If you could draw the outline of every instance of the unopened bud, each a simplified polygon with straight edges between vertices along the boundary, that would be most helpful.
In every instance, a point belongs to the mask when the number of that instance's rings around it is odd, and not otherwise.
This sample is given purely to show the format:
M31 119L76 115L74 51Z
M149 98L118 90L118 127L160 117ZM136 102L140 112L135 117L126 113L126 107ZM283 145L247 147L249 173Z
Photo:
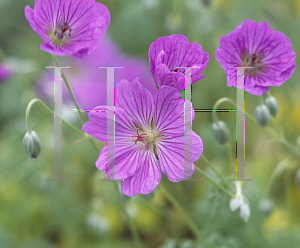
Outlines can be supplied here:
M26 133L23 139L23 144L25 151L29 157L33 158L37 158L41 150L41 143L40 139L38 135L35 131L31 131Z
M242 219L246 222L247 222L250 216L250 208L248 204L247 203L243 203L242 205L241 203L239 214Z
M242 197L235 197L231 199L229 205L230 208L232 212L236 211L243 203L244 202Z
M226 125L223 121L218 121L214 123L213 122L212 129L212 133L214 137L217 141L218 143L222 144L226 144L228 142L229 138L229 131Z
M271 96L269 98L268 96L265 100L265 103L269 110L269 111L272 116L276 117L276 115L278 111L278 104L276 98L272 96Z
M265 105L260 105L256 107L255 111L255 115L258 126L259 124L262 128L263 127L267 126L270 120L270 112L267 106Z

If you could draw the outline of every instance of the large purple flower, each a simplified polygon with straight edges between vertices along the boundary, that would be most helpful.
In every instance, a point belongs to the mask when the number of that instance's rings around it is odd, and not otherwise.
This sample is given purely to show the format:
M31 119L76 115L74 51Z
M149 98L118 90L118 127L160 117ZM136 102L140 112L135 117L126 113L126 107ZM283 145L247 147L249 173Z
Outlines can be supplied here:
M179 181L191 176L194 171L194 161L198 160L202 153L203 149L203 144L201 139L196 133L191 130L192 139L192 143L191 147L186 147L186 153L184 158L184 129L185 124L184 117L184 106L185 100L182 99L177 89L167 86L162 86L157 93L155 99L136 79L131 83L125 80L121 81L116 88L115 129L115 179L125 179L121 183L121 189L127 196L134 196L139 193L143 194L147 194L153 191L161 180L161 172L167 175L170 181ZM85 123L82 129L83 130L103 142L107 142L107 106L100 106L96 108L100 112L92 112L89 114L90 122ZM107 146L103 146L98 159L96 165L99 170L107 170L107 161L113 159L112 157L107 157ZM184 169L184 159L193 166ZM187 124L191 127L191 122Z
M163 85L168 85L176 88L180 91L185 90L185 69L177 67L200 67L197 69L192 69L192 74L191 76L192 84L197 81L204 78L206 76L199 74L205 69L208 64L209 56L207 52L203 52L202 47L198 43L194 43L190 44L188 40L185 36L178 34L174 34L174 35L163 37L158 38L155 42L151 44L148 54L149 56L149 65L150 71L153 77L156 81L159 87Z
M280 86L291 77L296 66L295 61L296 55L292 48L290 40L282 33L277 31L273 31L269 26L267 22L257 23L251 20L245 20L240 26L236 27L234 31L230 32L228 36L221 36L219 46L215 53L216 58L219 62L225 71L227 79L227 86L233 86L237 87L237 74L236 70L228 67L248 66L253 68L249 69L245 69L245 82L244 89L254 95L261 95L265 93L269 90L269 86Z
M72 55L80 57L91 52L96 48L107 29L110 22L110 14L106 6L93 0L36 0L33 11L28 5L25 9L25 15L33 30L42 38L45 43L41 44L40 49L59 56Z
M143 85L155 96L157 91L147 65L144 60L124 54L109 36L105 35L95 51L81 59L77 59L72 57L66 57L61 59L61 64L72 67L69 69L63 69L64 72L69 82L75 97L80 107L80 108L91 109L97 106L106 104L107 84L106 80L107 76L106 69L100 69L99 66L121 66L124 68L115 69L115 84L116 84L125 78L131 81L138 77ZM47 69L45 74L42 79L38 82L37 87L38 93L45 99L49 99L53 103L53 69ZM65 85L63 83L63 102L67 105L73 105L72 100Z

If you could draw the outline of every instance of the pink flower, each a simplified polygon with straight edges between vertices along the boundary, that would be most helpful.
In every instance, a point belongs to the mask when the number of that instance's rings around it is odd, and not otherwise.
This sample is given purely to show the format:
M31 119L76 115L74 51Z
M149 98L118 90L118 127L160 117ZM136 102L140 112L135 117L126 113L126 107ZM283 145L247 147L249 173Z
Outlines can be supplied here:
M162 86L157 93L155 99L136 79L131 83L123 79L116 87L115 128L115 156L115 179L125 179L121 183L121 189L123 193L129 196L134 196L139 193L144 194L151 193L157 186L161 179L161 172L167 175L170 181L176 182L192 175L194 171L194 162L200 158L203 150L203 144L201 138L194 132L190 130L192 137L192 144L184 149L184 142L186 130L184 130L187 121L184 120L184 108L185 100L182 99L177 89L167 86ZM93 112L89 113L90 121L85 124L81 129L103 142L107 142L107 106L99 106L94 109L100 112ZM107 162L114 158L107 156L107 146L103 146L98 159L96 165L99 170L107 170ZM184 159L191 164L191 168L184 168ZM188 121L189 128L192 123ZM192 119L194 119L194 111L193 114Z
M40 49L58 56L72 55L76 57L81 57L92 52L96 48L107 29L110 22L110 15L106 6L93 0L37 0L34 6L34 10L27 6L25 8L25 15L33 30L42 38L45 43L41 44Z
M280 32L272 30L269 26L267 22L261 23L257 23L251 20L245 20L240 26L236 27L234 31L230 32L228 36L221 36L219 46L215 53L215 57L219 62L226 73L227 81L227 86L231 87L233 86L237 87L237 74L236 69L228 68L233 66L237 67L241 66L246 67L254 67L250 69L245 69L245 84L244 89L251 94L256 95L261 95L265 93L269 90L269 86L279 86L281 85L292 76L296 65L295 61L296 55L292 48L291 42L287 36Z
M185 69L176 67L200 67L197 69L192 69L192 74L191 76L192 84L204 78L206 76L199 74L205 69L208 64L209 56L207 52L203 52L202 47L198 43L194 43L190 44L188 40L185 36L178 34L174 34L174 35L163 37L158 38L155 42L151 44L148 54L149 56L149 65L150 71L153 77L156 81L159 87L163 85L168 85L177 88L179 92L185 89Z

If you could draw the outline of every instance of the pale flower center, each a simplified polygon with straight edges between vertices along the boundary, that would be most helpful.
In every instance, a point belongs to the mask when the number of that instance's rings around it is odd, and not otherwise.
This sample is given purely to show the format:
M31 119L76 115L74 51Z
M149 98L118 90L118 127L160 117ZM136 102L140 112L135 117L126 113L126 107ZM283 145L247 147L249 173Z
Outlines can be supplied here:
M133 140L137 146L138 142L143 142L141 143L145 144L145 148L148 150L150 147L150 145L155 145L156 139L163 136L161 135L159 135L153 132L153 130L147 130L146 133L139 133L139 128L137 128L137 135L133 135L130 137L134 137L137 139Z
M50 32L49 35L51 40L54 45L59 46L64 45L67 40L71 37L72 31L72 30L68 24L69 23L64 22L63 24L62 22L57 24L55 29L54 32Z

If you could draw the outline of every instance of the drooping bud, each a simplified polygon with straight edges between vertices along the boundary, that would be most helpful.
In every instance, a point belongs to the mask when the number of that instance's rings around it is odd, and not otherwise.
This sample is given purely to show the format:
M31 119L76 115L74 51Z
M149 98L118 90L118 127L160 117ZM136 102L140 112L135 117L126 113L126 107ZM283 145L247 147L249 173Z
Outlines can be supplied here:
M243 203L244 202L242 197L235 197L231 199L229 205L230 208L232 212L233 212L240 208L240 207Z
M255 115L258 126L259 124L262 127L264 127L268 125L270 121L270 112L267 106L265 105L260 105L256 107L255 111Z
M271 115L275 117L276 117L276 115L278 111L278 104L276 98L272 96L270 96L265 99L265 103L268 108Z
M250 208L248 204L244 202L240 205L239 213L240 217L246 222L247 222L250 216Z
M41 150L41 141L38 135L35 131L31 131L26 133L23 139L23 146L28 156L32 158L37 158Z
M222 145L227 143L229 139L229 131L226 125L223 121L218 121L214 123L213 122L212 129L212 133L217 142Z

